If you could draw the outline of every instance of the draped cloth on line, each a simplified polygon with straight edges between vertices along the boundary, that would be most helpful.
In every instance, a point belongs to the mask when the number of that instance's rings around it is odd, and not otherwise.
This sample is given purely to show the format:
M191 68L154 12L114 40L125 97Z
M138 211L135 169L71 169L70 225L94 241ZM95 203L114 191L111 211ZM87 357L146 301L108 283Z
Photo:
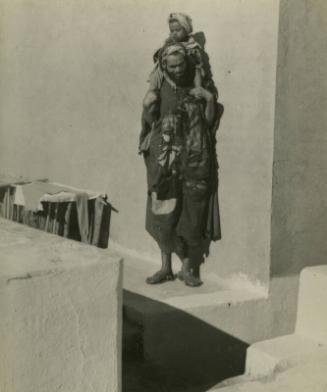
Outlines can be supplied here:
M15 184L0 184L0 216L49 232L104 248L108 246L111 212L111 205L108 203L106 194L92 193L88 193L60 185L51 183L37 182L32 182L23 185Z

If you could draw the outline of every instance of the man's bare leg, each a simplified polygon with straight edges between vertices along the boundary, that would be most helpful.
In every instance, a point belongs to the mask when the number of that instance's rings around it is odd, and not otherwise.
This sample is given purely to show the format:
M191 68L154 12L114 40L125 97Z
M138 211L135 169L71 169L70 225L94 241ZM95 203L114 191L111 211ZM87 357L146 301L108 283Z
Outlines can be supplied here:
M162 283L167 281L171 281L175 279L174 275L172 271L172 258L171 253L169 253L161 252L162 264L161 269L151 276L146 279L146 283L151 284L155 284Z

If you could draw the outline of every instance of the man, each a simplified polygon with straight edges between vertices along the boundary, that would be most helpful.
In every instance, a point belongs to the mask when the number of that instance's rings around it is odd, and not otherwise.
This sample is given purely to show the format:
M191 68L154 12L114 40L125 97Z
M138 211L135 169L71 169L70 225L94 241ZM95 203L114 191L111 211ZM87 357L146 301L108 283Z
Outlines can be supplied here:
M174 251L182 261L182 268L177 276L189 286L196 287L202 284L197 271L203 259L203 244L205 239L220 239L220 230L217 197L217 167L215 149L215 132L217 125L217 105L215 95L201 87L193 88L194 70L188 61L185 49L181 44L170 44L162 52L160 61L165 74L158 99L152 107L144 110L142 119L143 127L140 139L140 152L144 153L145 162L147 170L148 190L146 229L157 242L161 250L162 262L161 269L146 280L148 284L157 284L174 279L171 257Z

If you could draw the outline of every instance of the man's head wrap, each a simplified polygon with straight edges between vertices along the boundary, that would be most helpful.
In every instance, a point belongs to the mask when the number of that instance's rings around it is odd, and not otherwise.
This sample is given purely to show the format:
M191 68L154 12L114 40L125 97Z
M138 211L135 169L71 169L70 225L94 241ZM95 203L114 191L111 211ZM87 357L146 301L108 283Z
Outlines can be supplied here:
M183 56L184 57L186 57L186 51L185 47L181 44L175 43L176 44L171 44L164 47L161 53L160 60L162 65L165 65L166 61L168 56L175 54L179 54Z
M192 19L187 15L183 13L172 13L169 15L168 22L169 23L176 21L184 28L187 33L187 34L191 34L193 30L192 21Z

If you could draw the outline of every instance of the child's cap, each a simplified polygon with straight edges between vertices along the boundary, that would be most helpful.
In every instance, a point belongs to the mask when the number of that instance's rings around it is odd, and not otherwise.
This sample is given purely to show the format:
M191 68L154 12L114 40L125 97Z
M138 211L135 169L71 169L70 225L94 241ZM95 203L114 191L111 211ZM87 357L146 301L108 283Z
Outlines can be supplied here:
M192 21L192 19L187 15L183 13L172 13L169 15L168 22L169 23L176 21L184 28L187 33L187 34L191 34L193 30Z

